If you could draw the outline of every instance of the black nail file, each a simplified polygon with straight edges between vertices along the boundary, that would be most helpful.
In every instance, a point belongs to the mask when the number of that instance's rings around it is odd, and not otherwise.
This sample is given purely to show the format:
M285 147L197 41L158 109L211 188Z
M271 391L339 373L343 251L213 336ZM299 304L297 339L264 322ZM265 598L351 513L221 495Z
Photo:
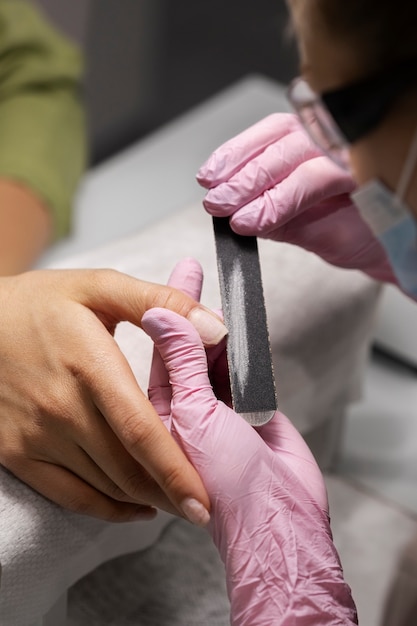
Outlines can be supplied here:
M213 217L213 222L221 298L225 323L228 329L227 348L227 355L233 406L234 410L245 418L252 425L262 425L270 420L277 408L276 392L266 314L257 241L256 237L238 235L232 231L228 218Z

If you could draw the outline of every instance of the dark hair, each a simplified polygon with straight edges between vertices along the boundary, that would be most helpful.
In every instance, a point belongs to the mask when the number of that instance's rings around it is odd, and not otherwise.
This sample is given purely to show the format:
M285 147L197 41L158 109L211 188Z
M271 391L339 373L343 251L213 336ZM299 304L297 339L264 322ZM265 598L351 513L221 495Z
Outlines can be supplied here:
M408 58L417 58L417 0L303 0L307 2L315 3L318 10L317 18L322 22L329 35L345 41L353 51L364 72L373 71L378 71L395 66L398 62Z

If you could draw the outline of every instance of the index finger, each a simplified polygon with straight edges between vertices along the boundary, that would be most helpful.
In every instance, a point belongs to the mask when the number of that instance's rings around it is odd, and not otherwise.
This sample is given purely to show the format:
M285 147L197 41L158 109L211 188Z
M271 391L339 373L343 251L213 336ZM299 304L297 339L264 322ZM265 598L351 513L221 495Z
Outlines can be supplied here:
M96 334L92 366L87 355L86 364L78 373L78 377L86 381L94 402L130 455L140 463L161 488L177 510L194 522L190 514L188 505L189 501L201 503L205 510L209 509L209 499L201 478L167 430L150 402L139 387L129 365L111 336L105 333L101 339Z
M171 430L171 398L172 396L168 373L163 360L157 348L154 346L149 381L148 394L153 406L169 430ZM191 297L199 300L201 293L203 278L203 274L201 266L195 258L187 257L178 262L171 273L168 283L171 287L177 288Z
M175 288L140 280L122 273L115 270L89 270L67 271L56 272L58 289L60 285L59 280L65 283L66 290L71 289L74 299L95 312L108 328L113 327L120 321L128 321L140 327L142 317L147 310L157 307L169 309L188 319L199 333L204 345L208 346L215 345L227 334L227 330L218 316L185 293Z
M177 263L172 272L169 278L168 283L169 286L177 289L197 301L200 301L203 279L203 272L200 263L195 259L191 257L186 257Z
M229 140L216 149L199 170L196 177L200 185L208 189L224 182L237 173L244 165L262 152L270 145L293 131L300 129L300 125L295 115L291 114L280 113L270 115L250 127Z
M279 140L266 147L260 154L255 156L244 165L236 174L232 175L223 183L208 191L203 201L204 208L212 215L226 216L232 214L237 210L262 195L265 191L270 190L286 179L304 163L317 158L321 153L302 129L290 132Z

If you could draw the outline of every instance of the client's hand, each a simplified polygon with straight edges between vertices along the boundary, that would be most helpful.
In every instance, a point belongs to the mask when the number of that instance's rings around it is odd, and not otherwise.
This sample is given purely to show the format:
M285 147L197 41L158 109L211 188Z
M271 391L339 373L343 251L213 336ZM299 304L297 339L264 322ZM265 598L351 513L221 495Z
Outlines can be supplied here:
M122 521L155 514L154 506L190 517L194 515L187 502L199 500L202 509L210 503L199 476L165 428L151 404L139 387L132 371L112 335L118 322L126 320L139 326L143 312L154 306L168 307L189 318L209 343L218 341L225 330L220 320L183 293L171 288L142 281L111 270L32 271L15 277L0 278L0 462L22 480L53 501L74 511L114 521Z
M153 308L142 317L143 328L155 342L156 348L150 382L150 399L177 441L202 477L211 501L211 515L209 530L225 564L232 619L234 625L310 625L331 626L356 623L356 613L349 587L344 581L340 563L332 540L327 511L327 499L322 476L309 450L299 434L284 415L277 413L270 423L256 430L214 395L208 373L207 356L198 334L186 320L167 310ZM172 284L180 286L184 273L180 265L175 271ZM187 260L187 292L191 291L189 264Z

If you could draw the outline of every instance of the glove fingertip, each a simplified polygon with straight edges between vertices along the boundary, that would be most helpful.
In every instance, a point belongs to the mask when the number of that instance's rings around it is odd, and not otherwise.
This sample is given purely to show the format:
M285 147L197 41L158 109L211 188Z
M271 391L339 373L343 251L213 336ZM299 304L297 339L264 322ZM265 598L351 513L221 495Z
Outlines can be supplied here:
M142 317L141 322L142 329L150 336L153 337L157 334L159 334L163 328L164 325L162 321L162 317L163 313L166 313L166 309L156 307L146 311Z
M199 185L203 187L208 189L210 186L210 179L208 175L208 171L207 168L203 167L201 168L200 168L196 175L196 179Z
M204 188L209 189L217 184L218 184L219 168L216 153L213 153L205 163L201 166L196 175L196 179L199 184Z
M168 285L177 289L189 296L198 301L200 299L203 281L203 270L201 264L193 257L186 257L179 261L176 265L171 273L168 281Z

